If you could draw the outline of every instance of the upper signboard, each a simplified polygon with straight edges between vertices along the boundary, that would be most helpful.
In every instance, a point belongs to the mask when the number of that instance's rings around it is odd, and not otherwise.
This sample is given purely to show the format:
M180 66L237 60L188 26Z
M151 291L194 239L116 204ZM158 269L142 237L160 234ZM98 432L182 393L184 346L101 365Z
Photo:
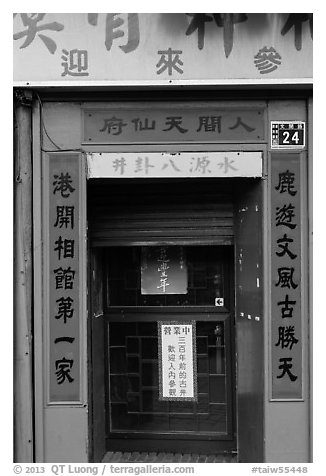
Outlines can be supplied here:
M49 85L94 84L99 85L122 84L187 84L192 81L216 84L233 81L240 83L255 80L261 82L310 81L312 77L312 14L240 13L235 14L217 13L194 14L174 13L18 13L14 15L14 85Z

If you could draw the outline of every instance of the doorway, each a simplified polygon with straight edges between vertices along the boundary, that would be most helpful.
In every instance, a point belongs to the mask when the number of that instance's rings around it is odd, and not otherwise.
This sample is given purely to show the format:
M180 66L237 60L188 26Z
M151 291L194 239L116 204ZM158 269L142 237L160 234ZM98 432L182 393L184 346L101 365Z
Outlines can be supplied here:
M250 263L258 263L254 253L261 253L260 236L260 192L259 181L218 179L201 181L195 180L117 181L107 179L89 181L88 196L90 275L89 305L90 309L89 342L91 360L90 375L92 402L90 421L93 431L93 460L100 461L106 451L139 451L217 454L225 452L235 452L246 445L246 429L255 422L252 433L261 427L261 407L257 405L257 412L252 414L243 398L253 374L258 377L254 388L261 389L262 375L256 371L247 379L251 367L239 361L262 353L262 338L256 339L254 349L243 333L245 321L239 320L235 305L235 295L239 308L254 302L251 297L262 289L257 287ZM195 335L195 398L188 400L162 399L160 367L160 329L158 323L192 324ZM179 280L176 289L172 293L151 292L142 278L143 265L163 249L176 264L182 261L187 270ZM253 278L255 286L250 288L251 299L247 299L246 289ZM240 337L235 345L236 321ZM246 190L254 199L246 202ZM236 376L236 368L241 369L242 377ZM250 234L250 249L247 242L246 232Z

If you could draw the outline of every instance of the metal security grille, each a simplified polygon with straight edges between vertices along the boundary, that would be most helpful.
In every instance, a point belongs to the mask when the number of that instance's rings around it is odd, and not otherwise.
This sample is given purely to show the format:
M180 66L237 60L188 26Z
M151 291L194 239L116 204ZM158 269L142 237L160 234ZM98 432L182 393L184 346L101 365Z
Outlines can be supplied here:
M186 245L205 244L226 245L233 244L233 207L231 197L223 192L222 183L218 185L209 181L160 181L120 181L100 180L89 180L88 221L90 242L92 246L131 246L174 244Z

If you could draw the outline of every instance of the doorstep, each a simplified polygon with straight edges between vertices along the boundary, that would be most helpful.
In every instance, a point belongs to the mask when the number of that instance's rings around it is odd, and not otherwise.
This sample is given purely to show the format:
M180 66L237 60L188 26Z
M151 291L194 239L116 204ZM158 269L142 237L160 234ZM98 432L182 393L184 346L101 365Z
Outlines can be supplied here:
M191 454L172 453L140 452L107 452L102 461L104 464L109 462L114 463L168 463L237 463L237 455L229 453L213 455Z

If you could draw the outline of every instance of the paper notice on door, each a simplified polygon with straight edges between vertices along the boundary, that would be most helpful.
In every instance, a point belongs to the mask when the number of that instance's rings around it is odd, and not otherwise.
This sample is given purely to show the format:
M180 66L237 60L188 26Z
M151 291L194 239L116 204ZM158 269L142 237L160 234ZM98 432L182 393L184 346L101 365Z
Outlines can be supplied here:
M187 400L197 401L197 383L196 360L196 328L195 321L182 322L170 321L158 321L159 347L159 399L164 400L189 401Z

